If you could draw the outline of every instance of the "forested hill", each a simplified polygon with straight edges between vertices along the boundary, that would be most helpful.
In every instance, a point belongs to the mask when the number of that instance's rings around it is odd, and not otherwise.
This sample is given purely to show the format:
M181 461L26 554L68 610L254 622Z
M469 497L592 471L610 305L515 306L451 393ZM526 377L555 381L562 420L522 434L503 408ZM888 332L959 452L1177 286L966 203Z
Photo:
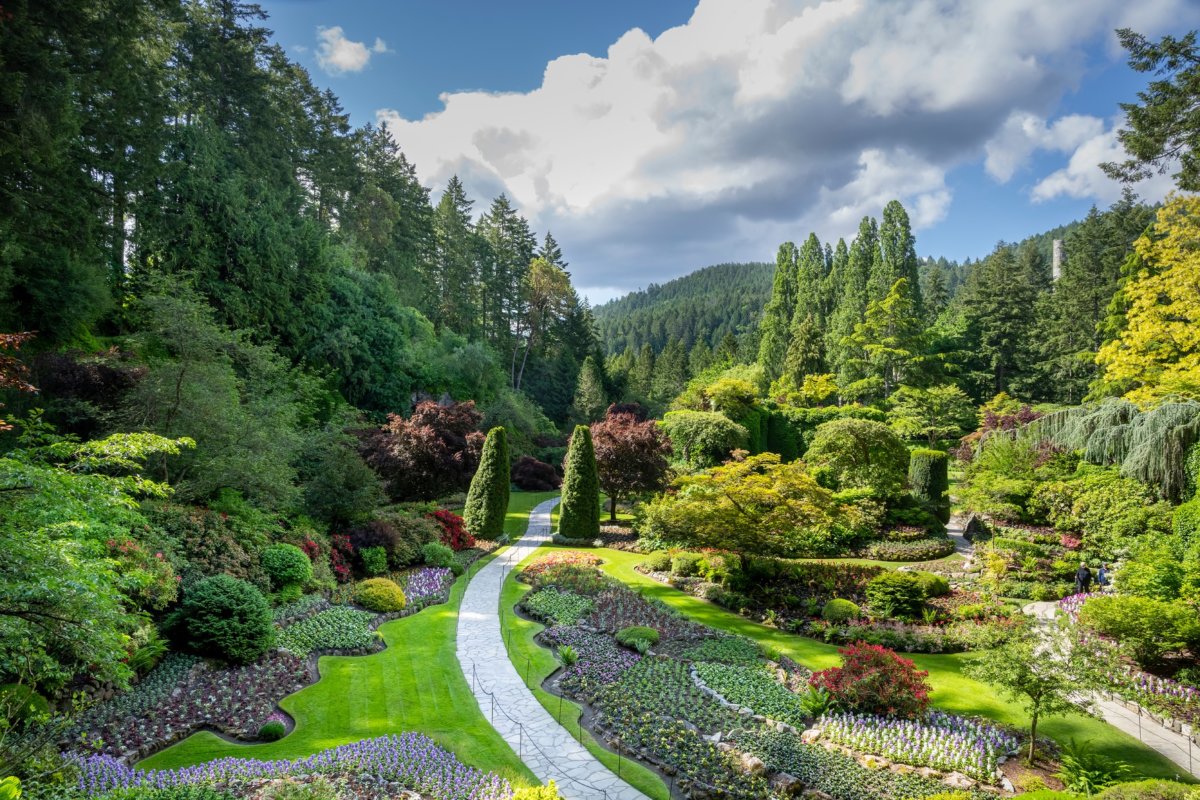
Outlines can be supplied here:
M649 343L655 352L660 352L671 339L680 339L688 348L701 339L714 349L728 333L740 337L754 329L770 294L774 265L767 263L727 263L707 267L661 285L651 284L648 288L596 307L594 313L602 340L609 353L621 353L629 346L638 351L644 343Z

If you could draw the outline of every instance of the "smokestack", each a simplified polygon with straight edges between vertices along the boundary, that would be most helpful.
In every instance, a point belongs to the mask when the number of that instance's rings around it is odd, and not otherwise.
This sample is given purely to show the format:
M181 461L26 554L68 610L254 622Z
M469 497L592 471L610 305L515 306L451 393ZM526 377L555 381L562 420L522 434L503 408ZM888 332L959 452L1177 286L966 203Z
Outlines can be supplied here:
M1054 239L1052 242L1052 268L1051 273L1052 281L1056 282L1061 276L1061 271L1063 259L1063 239Z

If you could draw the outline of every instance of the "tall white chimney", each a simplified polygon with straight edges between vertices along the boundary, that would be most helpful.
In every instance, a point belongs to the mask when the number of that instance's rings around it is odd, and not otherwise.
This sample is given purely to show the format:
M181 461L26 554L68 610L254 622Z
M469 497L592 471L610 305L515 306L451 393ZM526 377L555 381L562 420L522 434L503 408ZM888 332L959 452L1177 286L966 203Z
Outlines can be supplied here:
M1061 271L1063 259L1063 239L1054 239L1052 242L1052 268L1051 273L1052 281L1056 282L1061 276Z

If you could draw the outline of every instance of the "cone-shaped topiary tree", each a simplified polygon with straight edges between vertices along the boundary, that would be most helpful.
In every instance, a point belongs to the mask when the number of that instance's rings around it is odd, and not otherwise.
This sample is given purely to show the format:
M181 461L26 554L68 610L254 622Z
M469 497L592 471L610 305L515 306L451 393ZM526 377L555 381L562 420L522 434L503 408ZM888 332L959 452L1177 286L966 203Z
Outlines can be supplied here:
M564 537L582 539L595 539L599 534L599 484L595 454L590 430L587 426L578 425L573 433L565 462L562 492L562 503L558 532Z
M944 523L950 520L950 503L948 495L948 456L945 452L929 449L920 448L912 451L910 455L908 478L911 492L916 499Z
M503 427L494 427L488 433L483 447L479 466L471 482L466 501L463 518L465 527L474 537L494 539L502 535L508 506L510 485L510 467L506 432Z

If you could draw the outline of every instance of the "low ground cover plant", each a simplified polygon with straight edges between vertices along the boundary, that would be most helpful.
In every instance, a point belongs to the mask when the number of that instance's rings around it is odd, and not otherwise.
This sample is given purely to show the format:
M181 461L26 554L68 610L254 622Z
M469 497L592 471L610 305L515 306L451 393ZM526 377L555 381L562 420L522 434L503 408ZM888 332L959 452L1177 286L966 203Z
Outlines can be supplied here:
M948 537L927 537L907 541L886 541L871 543L861 553L867 558L883 561L926 561L946 557L955 552L954 541Z
M593 611L592 601L588 598L569 591L560 591L552 586L526 596L521 606L534 617L554 624L565 625L573 625Z
M311 594L303 596L294 602L279 606L272 610L272 618L276 625L285 626L330 607L330 602L321 594Z
M554 626L541 633L542 641L553 648L571 647L577 656L575 662L565 668L560 680L562 690L591 703L596 690L619 679L624 672L642 660L640 655L618 645L612 636L592 632L573 626Z
M277 645L301 657L309 655L312 651L324 651L328 650L361 652L367 650L382 649L384 643L371 627L376 618L376 614L347 607L335 607L304 619L281 630L277 636Z
M728 664L754 664L761 661L762 651L758 644L749 639L739 636L721 636L706 639L683 650L678 656L685 660L723 663Z
M700 662L695 665L696 673L703 683L730 702L750 709L756 714L801 728L808 722L808 716L799 696L785 688L765 664L753 665L734 665L711 662Z

